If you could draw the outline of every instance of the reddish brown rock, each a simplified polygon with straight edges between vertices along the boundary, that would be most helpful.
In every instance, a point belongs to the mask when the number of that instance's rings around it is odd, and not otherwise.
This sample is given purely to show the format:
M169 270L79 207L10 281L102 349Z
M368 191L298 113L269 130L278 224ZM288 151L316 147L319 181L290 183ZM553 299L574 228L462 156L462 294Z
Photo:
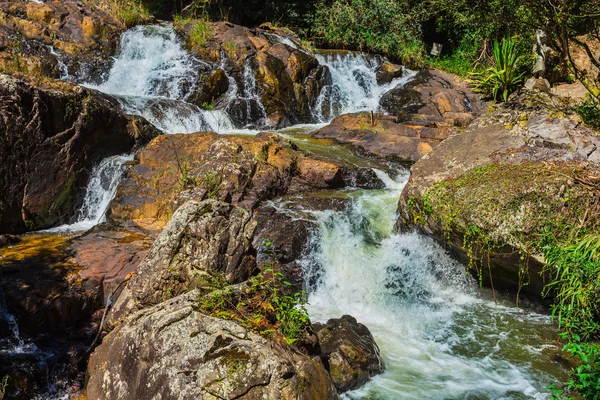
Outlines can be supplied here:
M113 217L122 220L145 218L154 218L166 222L177 208L187 200L200 200L211 198L233 203L249 210L256 208L261 202L289 192L303 192L318 189L351 186L364 179L355 179L366 169L341 166L330 162L312 159L299 150L289 141L271 133L264 133L254 136L218 135L214 133L197 133L186 135L164 135L155 139L136 156L138 164L131 168L127 177L119 189L111 207ZM380 182L375 176L370 184Z
M108 13L98 8L93 8L82 2L68 1L50 1L45 3L29 2L0 2L0 72L21 73L33 76L59 77L63 73L59 70L57 56L51 52L51 46L57 51L63 53L63 58L70 60L70 73L75 73L81 63L85 63L89 73L94 74L96 68L99 72L105 70L109 64L109 57L115 53L120 34L126 27Z
M412 164L429 152L440 142L459 129L467 126L473 119L482 114L482 104L480 98L467 88L465 83L455 76L436 70L420 71L415 79L402 87L391 90L383 96L380 102L381 107L386 114L376 113L359 113L342 115L335 119L327 126L315 132L314 136L318 138L332 138L341 143L348 143L373 155L406 164Z

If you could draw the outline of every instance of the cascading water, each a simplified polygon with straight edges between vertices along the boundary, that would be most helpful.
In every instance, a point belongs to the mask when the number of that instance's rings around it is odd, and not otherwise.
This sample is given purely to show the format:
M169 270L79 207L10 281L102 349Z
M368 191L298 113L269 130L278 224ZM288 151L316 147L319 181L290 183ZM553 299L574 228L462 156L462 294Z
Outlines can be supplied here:
M99 86L89 85L88 86L114 96L120 101L126 113L142 116L166 133L189 133L208 130L223 133L234 129L231 121L226 113L222 111L204 110L185 101L189 94L195 86L201 70L211 68L207 64L190 56L182 47L172 26L168 24L139 26L126 31L121 38L121 50L111 69L107 80Z
M381 59L377 57L370 57L364 54L348 52L332 53L315 55L321 65L328 66L332 79L332 84L323 88L314 106L313 115L320 122L326 122L339 115L345 113L363 111L376 111L379 107L379 101L382 95L397 86L405 84L414 78L416 72L405 69L402 77L397 78L386 84L378 85L376 77L376 71L381 64Z
M480 289L460 264L455 261L435 242L417 233L398 234L393 232L397 202L408 175L402 172L396 180L380 171L376 172L388 187L381 191L351 191L352 205L344 212L322 211L311 212L321 228L313 238L312 249L302 262L309 294L307 307L312 321L322 322L348 314L365 324L373 334L386 364L386 372L374 378L363 388L345 395L348 399L545 399L548 395L546 386L566 377L563 368L551 359L550 352L560 350L554 340L555 328L548 317L494 302L490 293ZM290 209L283 203L279 210Z
M86 191L83 203L77 214L75 223L61 226L47 230L47 232L85 231L106 220L106 214L111 202L115 195L119 184L125 170L124 164L133 160L133 155L118 155L103 159L92 171L91 176Z

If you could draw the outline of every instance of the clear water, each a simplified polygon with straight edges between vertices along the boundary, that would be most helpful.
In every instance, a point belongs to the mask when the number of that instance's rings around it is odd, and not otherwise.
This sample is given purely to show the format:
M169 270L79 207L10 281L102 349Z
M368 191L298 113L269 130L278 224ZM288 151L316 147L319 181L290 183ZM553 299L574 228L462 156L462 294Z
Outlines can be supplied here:
M312 249L303 261L309 289L308 310L312 321L323 321L349 314L368 327L376 339L387 367L385 373L372 379L363 388L345 395L347 399L545 399L549 396L546 386L566 378L566 370L551 357L562 346L556 342L556 329L548 316L513 307L510 299L495 302L488 291L479 289L464 267L452 259L444 249L431 240L417 233L398 234L393 232L397 202L408 175L402 172L395 180L381 171L376 171L388 188L380 191L350 191L346 194L352 198L352 206L345 212L311 212L321 228L313 239ZM290 209L283 204L281 210Z

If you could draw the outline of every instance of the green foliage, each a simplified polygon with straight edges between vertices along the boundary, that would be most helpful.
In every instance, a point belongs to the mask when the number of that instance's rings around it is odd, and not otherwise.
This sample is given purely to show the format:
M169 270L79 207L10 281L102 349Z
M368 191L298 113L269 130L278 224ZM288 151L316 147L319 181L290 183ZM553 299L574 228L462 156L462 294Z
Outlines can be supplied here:
M424 64L424 47L420 37L420 29L418 21L411 11L408 1L386 0L335 0L331 2L324 2L319 3L316 10L313 31L315 38L324 45L349 49L382 53L405 64L412 66L420 66Z
M513 92L523 83L525 74L519 73L518 64L520 57L515 43L509 40L503 39L501 45L498 41L494 41L493 52L495 65L482 72L472 73L471 78L474 84L476 90L492 96L494 100L501 101L507 101L509 95Z
M203 102L201 106L202 106L203 109L207 110L212 111L214 107L213 103Z
M115 18L128 27L149 22L152 18L152 15L144 5L142 0L109 0L105 1L97 0L86 0L85 2L92 6L103 8L108 10Z
M551 312L557 319L561 327L567 332L587 340L596 336L600 333L600 325L597 320L600 313L600 235L594 234L586 236L572 245L560 245L550 241L548 237L543 237L546 263L546 270L551 272L554 278L546 287L545 293L554 295L555 302Z
M575 109L581 117L585 123L596 128L600 128L600 101L590 98L588 98L583 102L575 107Z
M307 311L303 305L306 301L306 296L304 292L297 292L289 295L284 293L281 286L291 286L289 282L284 281L281 273L276 271L273 266L268 266L264 272L250 279L247 286L240 288L235 288L227 283L223 277L217 276L213 277L207 294L203 295L200 300L200 308L212 316L223 319L233 320L256 333L272 338L280 338L289 344L294 344L300 339L309 321Z
M213 37L211 24L206 16L199 18L188 18L180 16L175 16L174 21L175 27L180 30L189 30L189 34L187 38L189 45L193 48L199 50L203 49L208 41Z
M564 346L563 350L568 352L570 356L579 359L580 363L577 368L573 369L571 373L573 378L567 383L566 390L571 391L575 391L586 400L600 400L600 344L581 342L579 336L573 335L568 343Z
M221 174L214 173L206 171L204 171L201 180L200 184L207 190L207 198L215 198L218 192L219 187L221 183L222 178Z
M6 388L8 385L9 376L7 375L0 380L0 400L1 400L4 398L6 390Z

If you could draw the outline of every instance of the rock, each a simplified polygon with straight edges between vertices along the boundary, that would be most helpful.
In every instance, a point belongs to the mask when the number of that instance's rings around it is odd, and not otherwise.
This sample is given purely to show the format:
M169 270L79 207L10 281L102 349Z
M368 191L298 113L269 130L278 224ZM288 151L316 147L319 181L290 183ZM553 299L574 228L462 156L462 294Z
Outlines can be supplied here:
M548 93L550 93L551 89L550 84L545 78L538 78L530 77L526 82L524 86L524 89L529 90L539 90Z
M18 236L14 235L6 234L2 234L4 235L0 235L0 248L12 244L19 243L21 240Z
M256 262L251 246L256 225L247 211L233 205L213 200L207 200L199 203L192 201L186 203L177 210L148 253L137 269L136 274L129 282L117 299L109 315L109 322L113 327L127 315L136 310L154 305L179 294L194 289L212 271L223 273L228 283L240 282L248 278L255 268Z
M378 186L380 181L374 178L372 182L367 182L372 173L362 168L341 166L307 156L292 143L272 133L262 133L256 136L217 135L212 132L181 135L163 135L157 138L137 155L138 164L132 167L120 187L111 205L111 217L120 220L147 218L156 218L165 222L179 206L188 200L202 200L212 198L238 205L249 210L255 209L261 202L288 193L298 193L323 188L331 189L353 184L368 186Z
M96 7L91 7L85 3L72 1L53 1L44 3L30 2L0 2L0 71L25 74L30 76L58 78L63 74L58 65L59 59L70 65L70 74L76 74L86 66L89 74L96 75L107 70L110 65L110 58L116 51L120 33L126 28L108 13Z
M314 323L313 327L319 339L322 360L328 370L338 392L340 393L359 388L365 384L371 377L384 372L385 365L379 354L379 349L367 327L357 322L355 318L345 315L338 319L330 319L326 324Z
M480 274L483 284L492 285L497 289L538 297L549 278L540 274L543 264L542 251L534 246L546 226L553 221L562 220L564 224L581 225L581 216L594 198L593 189L577 182L599 174L600 154L600 139L595 131L581 123L576 116L565 114L560 102L543 92L532 90L515 95L489 115L480 118L465 130L452 135L414 165L411 170L411 177L402 194L399 205L400 213L399 226L417 227L424 232L442 242L447 242L454 254ZM586 222L586 226L595 226L592 216ZM493 283L487 272L492 271Z
M197 312L199 292L193 291L147 309L136 312L107 336L91 356L88 369L89 380L86 389L88 398L95 399L108 398L117 400L154 398L167 399L210 399L219 398L262 399L334 399L338 398L330 378L321 364L287 346L274 343L253 333L233 322L217 319Z
M217 68L217 69L207 72L201 75L198 83L197 84L198 89L193 91L192 92L187 99L188 102L201 106L209 105L211 106L218 101L221 96L226 93L229 87L229 81L224 69Z
M105 157L130 151L158 134L157 130L141 118L126 116L112 98L89 89L63 82L35 84L6 75L0 75L0 156L3 160L0 166L0 188L3 194L0 200L0 233L11 233L46 228L69 221L83 198L84 192L92 167Z
M75 258L76 263L80 266L79 277L87 293L96 297L104 307L109 303L109 299L136 269L149 251L160 231L152 228L148 229L129 222L124 222L119 224L103 225L98 226L85 235L75 238L68 250Z
M466 127L471 121L482 113L481 100L460 80L452 75L435 70L426 70L418 73L414 80L403 86L393 89L382 96L380 104L383 111L393 115L361 113L340 115L327 126L312 134L318 138L331 138L341 143L348 143L371 155L406 164L412 164L425 155L458 128Z
M587 89L578 80L574 83L570 84L563 84L555 85L551 90L552 95L559 97L565 98L574 103L578 103L584 101L588 97L589 93Z
M302 47L300 40L287 30L264 25L260 28L251 29L225 22L210 23L211 33L205 45L200 47L194 46L189 38L194 28L194 22L179 24L175 27L185 37L188 49L199 57L209 62L222 65L226 72L237 82L238 88L244 99L230 104L221 104L217 101L217 107L226 107L237 127L253 126L254 121L260 120L259 127L281 128L294 124L312 122L311 106L315 103L323 87L331 82L331 76L327 68L319 65L318 60ZM190 99L199 105L202 97L193 95Z
M376 72L376 80L379 85L383 84L388 83L395 79L403 76L403 70L402 66L391 63L388 61L384 61L381 65Z

